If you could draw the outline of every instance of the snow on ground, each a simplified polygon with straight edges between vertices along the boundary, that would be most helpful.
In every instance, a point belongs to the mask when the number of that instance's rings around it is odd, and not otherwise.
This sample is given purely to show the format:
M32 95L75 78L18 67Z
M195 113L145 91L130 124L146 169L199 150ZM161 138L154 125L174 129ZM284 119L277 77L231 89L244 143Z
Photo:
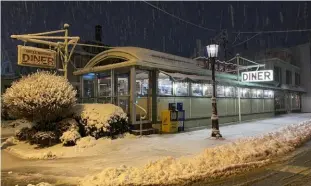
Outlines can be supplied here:
M29 186L53 186L51 184L43 182L37 184L36 185L30 184L26 185Z
M88 176L81 180L80 185L85 186L103 186L134 185L180 185L191 182L201 180L205 180L233 174L253 168L262 166L270 162L272 158L280 156L292 151L311 138L311 119L301 123L285 127L280 130L260 136L245 138L228 144L207 149L202 153L193 157L182 157L178 158L168 157L149 163L142 167L132 167L122 166L119 168L109 168L105 169L99 174Z
M47 157L57 158L67 158L89 156L105 156L105 162L116 162L119 166L121 162L126 162L133 165L143 165L150 160L155 160L165 156L170 156L174 157L187 156L197 154L209 147L225 144L239 138L258 135L266 132L273 131L281 127L291 124L300 122L311 118L311 114L294 114L292 115L286 115L283 117L247 122L241 124L225 126L220 128L222 135L227 139L221 141L208 139L211 133L210 129L201 130L177 134L157 135L145 136L141 138L130 135L124 136L126 137L115 140L105 139L91 140L89 145L82 141L80 145L69 147L65 147L60 144L47 148L40 149L36 148L36 145L30 145L21 141L15 145L7 147L7 151L13 152L23 158L28 159L47 159Z

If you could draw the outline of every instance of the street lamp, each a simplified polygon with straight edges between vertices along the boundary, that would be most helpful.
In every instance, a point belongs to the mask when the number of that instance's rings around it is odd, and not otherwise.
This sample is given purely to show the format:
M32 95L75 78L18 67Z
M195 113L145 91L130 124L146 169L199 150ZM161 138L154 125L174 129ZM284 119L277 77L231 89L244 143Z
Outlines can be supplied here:
M215 73L215 62L218 55L218 53L219 45L215 44L211 44L206 47L207 49L207 54L211 61L212 75L212 84L213 88L212 101L212 114L211 118L212 122L212 132L211 136L213 137L220 138L223 136L220 134L219 127L218 116L217 112L216 93Z

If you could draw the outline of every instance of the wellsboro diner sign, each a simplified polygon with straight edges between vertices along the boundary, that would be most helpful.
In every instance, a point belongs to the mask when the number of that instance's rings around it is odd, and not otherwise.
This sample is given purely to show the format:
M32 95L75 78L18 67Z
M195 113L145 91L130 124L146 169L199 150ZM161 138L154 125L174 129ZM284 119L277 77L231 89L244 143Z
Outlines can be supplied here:
M18 45L18 65L24 66L28 66L42 68L56 68L57 57L56 53L57 52L52 50L39 48L26 46Z

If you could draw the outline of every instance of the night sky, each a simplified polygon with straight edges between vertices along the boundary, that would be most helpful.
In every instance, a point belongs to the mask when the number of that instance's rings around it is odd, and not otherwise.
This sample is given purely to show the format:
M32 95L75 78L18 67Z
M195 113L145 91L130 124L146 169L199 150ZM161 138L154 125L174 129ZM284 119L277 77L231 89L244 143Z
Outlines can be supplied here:
M174 54L182 56L189 57L193 55L197 39L201 40L203 45L209 44L211 39L218 35L225 28L228 32L228 46L229 50L257 50L269 47L286 47L308 42L309 40L310 32L261 34L248 41L247 46L243 44L233 47L232 43L237 44L253 36L255 34L240 34L239 39L234 32L249 31L283 30L306 29L311 28L311 2L197 2L148 2L162 9L183 19L206 28L214 29L216 31L211 31L193 26L185 23L154 8L142 1L110 2L29 2L5 2L1 1L1 47L2 53L7 52L12 63L16 63L16 45L22 43L9 38L11 34L21 34L48 31L60 29L64 23L70 23L70 36L79 36L83 40L94 40L94 27L98 24L103 26L103 40L105 44L113 46L136 46Z

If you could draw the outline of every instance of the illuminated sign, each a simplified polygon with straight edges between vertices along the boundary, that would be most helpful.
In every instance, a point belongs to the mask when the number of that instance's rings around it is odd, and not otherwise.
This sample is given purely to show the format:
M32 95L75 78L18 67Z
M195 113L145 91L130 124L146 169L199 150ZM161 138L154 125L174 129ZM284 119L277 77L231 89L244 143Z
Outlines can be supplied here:
M254 71L246 72L242 72L241 77L242 75L242 82L260 82L273 81L273 70L264 70L260 71Z
M29 66L43 68L56 68L56 64L57 58L56 52L52 50L25 46L18 45L18 65L25 66Z

